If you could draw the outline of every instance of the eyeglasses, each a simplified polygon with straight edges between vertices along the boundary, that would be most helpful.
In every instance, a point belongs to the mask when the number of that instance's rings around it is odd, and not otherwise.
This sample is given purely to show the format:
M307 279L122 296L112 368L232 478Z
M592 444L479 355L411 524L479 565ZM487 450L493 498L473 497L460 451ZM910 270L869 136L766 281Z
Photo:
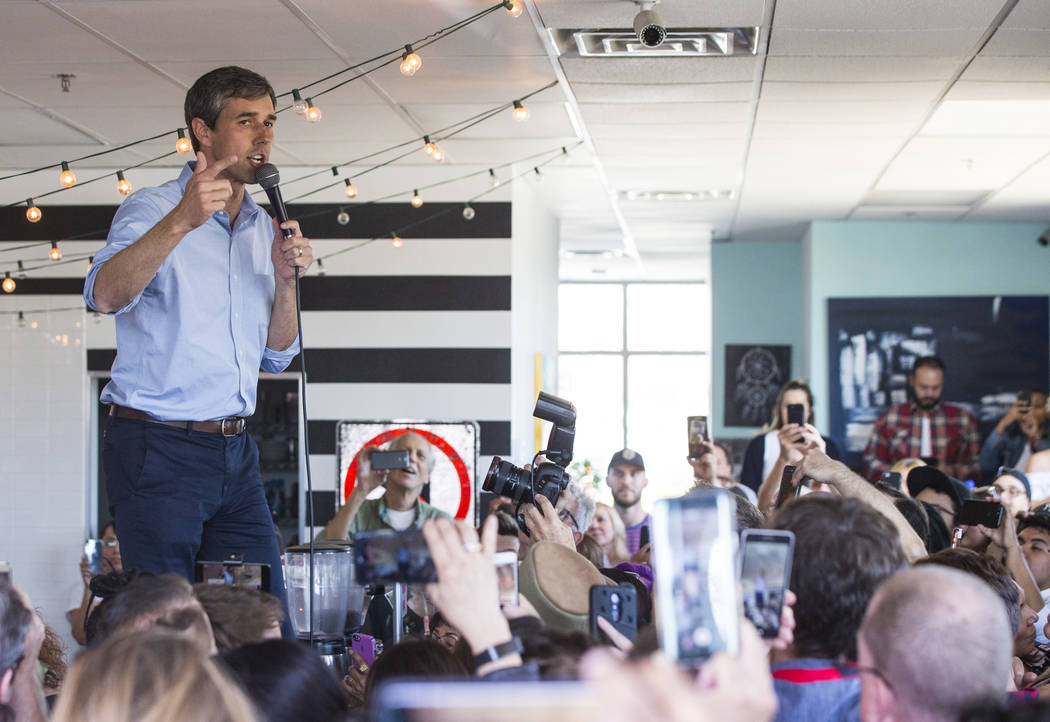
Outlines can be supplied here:
M562 522L567 524L571 524L573 529L579 530L579 526L576 519L571 512L567 510L563 510L559 512L558 517Z
M890 681L881 671L874 667L860 666L854 667L858 673L865 673L874 675L876 677L892 691L894 690L893 684Z
M436 641L442 642L447 640L448 641L454 642L458 641L460 636L457 632L451 631L443 633L440 633L435 630L430 632L430 637Z
M1003 487L994 486L993 489L996 495L1000 497L1006 497L1025 496L1025 492L1023 488Z

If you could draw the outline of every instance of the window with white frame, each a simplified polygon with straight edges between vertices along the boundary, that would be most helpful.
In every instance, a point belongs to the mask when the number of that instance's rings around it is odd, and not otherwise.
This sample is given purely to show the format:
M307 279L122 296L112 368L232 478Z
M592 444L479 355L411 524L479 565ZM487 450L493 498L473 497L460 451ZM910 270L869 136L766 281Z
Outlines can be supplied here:
M711 388L711 307L710 286L700 283L564 283L559 286L559 345L558 382L559 396L574 402L578 412L574 460L588 460L604 478L605 467L614 452L626 446L642 453L650 483L645 495L646 501L661 497L679 495L692 486L692 468L687 464L686 418L691 415L709 415Z

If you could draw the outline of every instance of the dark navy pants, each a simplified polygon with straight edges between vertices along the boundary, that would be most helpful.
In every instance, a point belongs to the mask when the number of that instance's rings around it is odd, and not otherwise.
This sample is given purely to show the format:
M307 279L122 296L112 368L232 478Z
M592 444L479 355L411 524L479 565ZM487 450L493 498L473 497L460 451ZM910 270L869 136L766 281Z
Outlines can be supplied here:
M106 427L102 456L110 508L119 535L123 568L134 568L155 573L177 573L194 582L196 561L221 561L230 553L242 554L245 562L270 564L271 593L280 598L286 616L282 631L286 637L292 637L284 585L278 539L261 483L257 445L246 432L235 436L189 431L156 423L110 417Z

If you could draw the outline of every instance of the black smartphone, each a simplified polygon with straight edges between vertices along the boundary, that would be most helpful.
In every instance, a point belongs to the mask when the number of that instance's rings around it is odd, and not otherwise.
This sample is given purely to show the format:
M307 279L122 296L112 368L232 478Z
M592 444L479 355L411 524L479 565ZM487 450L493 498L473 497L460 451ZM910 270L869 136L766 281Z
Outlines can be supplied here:
M643 548L650 543L650 525L647 524L642 527L639 533L639 549Z
M703 444L710 439L708 425L708 421L706 416L690 416L687 420L688 450L688 455L690 459L698 459L704 454L706 450Z
M741 539L740 583L745 616L753 623L763 638L772 639L778 637L786 589L789 589L794 541L794 534L789 531L750 529L743 532Z
M690 666L696 666L721 650L735 655L739 648L740 604L736 569L738 537L736 531L736 505L729 492L719 489L696 489L687 497L657 500L653 510L653 539L654 603L657 607L658 633L661 648L670 658Z
M229 559L225 561L197 561L195 567L195 581L210 584L224 584L249 588L269 593L271 589L271 570L269 564L261 563L248 563L242 562L237 559Z
M1024 409L1025 414L1031 407L1032 397L1031 391L1028 390L1018 391L1017 397L1017 401Z
M964 500L956 522L958 526L967 526L982 525L989 528L997 528L1001 525L1004 508L998 501L984 501L969 499Z
M410 465L409 458L409 452L406 450L395 450L393 451L378 451L373 453L370 458L371 469L378 470L408 469Z
M883 472L880 478L881 482L896 489L900 490L902 482L902 474L899 472L891 472Z
M101 575L104 571L103 558L102 554L103 550L103 540L94 538L86 540L83 552L89 570L92 576Z
M797 487L793 487L791 480L795 472L796 467L792 465L786 465L783 470L775 508L778 509L786 503L789 498L795 498L801 493L801 482Z
M354 537L355 584L370 585L393 583L429 583L437 580L435 567L421 530L409 529L401 532L390 530L357 533Z
M787 423L792 424L804 425L806 423L805 412L805 406L802 404L789 404L787 408Z
M637 638L637 590L629 585L612 586L604 585L595 585L590 588L589 617L589 626L591 637L600 642L611 641L598 625L598 617L603 617L615 627L619 632L632 641Z

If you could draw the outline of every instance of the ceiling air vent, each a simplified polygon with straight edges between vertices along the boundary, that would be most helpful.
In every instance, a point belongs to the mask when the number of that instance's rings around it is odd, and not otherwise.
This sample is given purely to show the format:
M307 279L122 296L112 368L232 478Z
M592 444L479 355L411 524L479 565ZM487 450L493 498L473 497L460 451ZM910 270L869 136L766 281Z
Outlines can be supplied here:
M621 190L616 193L621 200L630 201L686 202L699 201L733 200L732 189L710 189L694 191L668 190L635 190Z
M631 29L548 29L554 45L563 57L725 57L743 54L756 55L759 32L759 27L739 28L690 28L668 29L666 39L658 47L648 47L640 42L638 37Z

